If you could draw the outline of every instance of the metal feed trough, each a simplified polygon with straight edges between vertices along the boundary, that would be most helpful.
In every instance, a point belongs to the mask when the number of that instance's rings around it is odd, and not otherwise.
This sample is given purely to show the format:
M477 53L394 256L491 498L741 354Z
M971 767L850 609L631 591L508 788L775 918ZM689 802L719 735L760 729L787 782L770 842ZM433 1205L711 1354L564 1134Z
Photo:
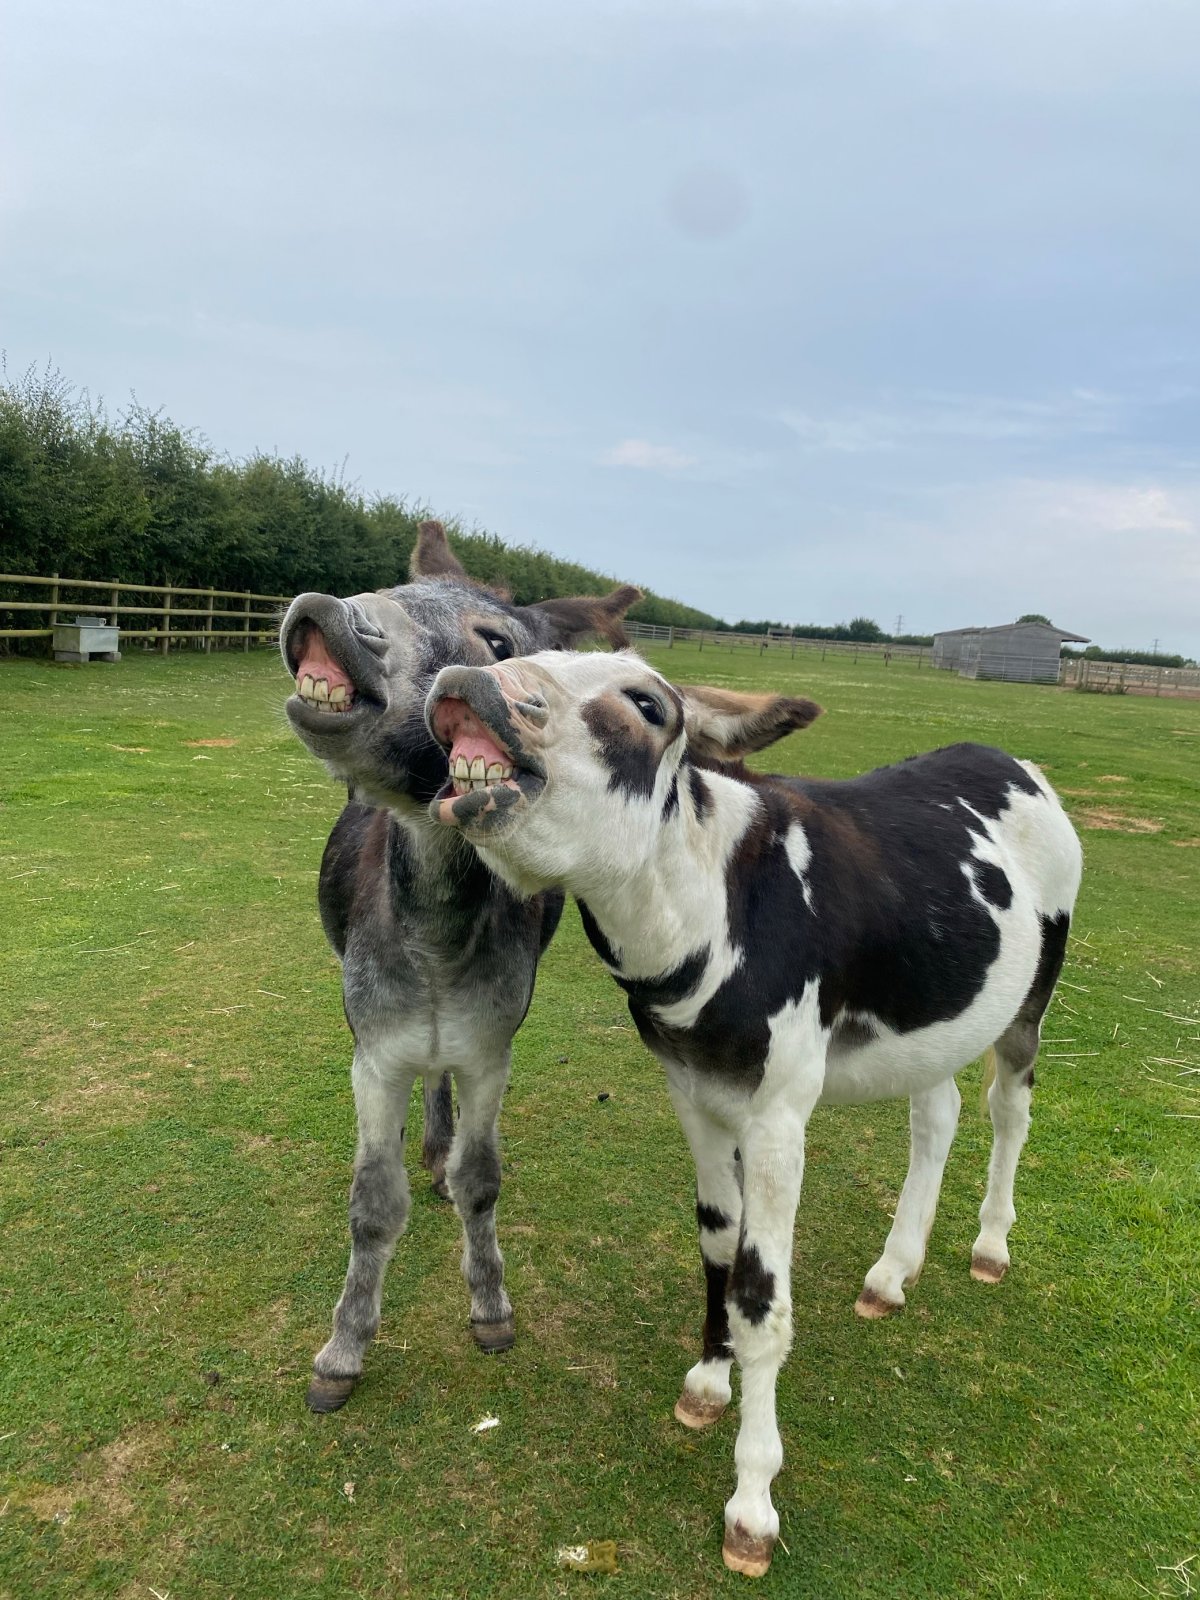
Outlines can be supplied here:
M121 658L118 647L120 631L118 626L108 624L102 617L76 615L72 623L56 625L53 630L54 660L65 662L88 662L93 656L108 662L119 662Z

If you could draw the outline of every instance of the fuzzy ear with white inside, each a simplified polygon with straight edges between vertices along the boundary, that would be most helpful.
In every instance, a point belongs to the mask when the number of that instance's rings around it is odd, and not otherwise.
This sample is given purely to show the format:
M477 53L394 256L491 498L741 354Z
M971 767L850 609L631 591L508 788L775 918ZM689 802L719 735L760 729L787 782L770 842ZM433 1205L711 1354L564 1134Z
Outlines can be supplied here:
M468 574L450 548L444 526L440 521L426 520L419 525L417 541L410 559L410 578L453 577L467 580Z
M741 693L708 686L676 686L684 702L685 726L689 748L695 755L718 760L732 760L767 747L792 731L806 727L821 714L821 708L810 700L766 693Z

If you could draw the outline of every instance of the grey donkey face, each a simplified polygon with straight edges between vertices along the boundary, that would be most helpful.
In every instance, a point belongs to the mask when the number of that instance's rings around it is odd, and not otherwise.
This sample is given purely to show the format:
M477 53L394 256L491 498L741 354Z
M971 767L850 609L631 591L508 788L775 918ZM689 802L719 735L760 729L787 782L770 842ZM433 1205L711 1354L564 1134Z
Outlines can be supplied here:
M641 593L628 585L605 597L567 598L521 607L471 581L451 551L441 523L422 523L407 585L346 598L314 593L301 594L289 607L280 632L281 653L297 688L285 706L297 737L340 779L377 804L427 803L447 780L447 757L427 729L423 703L438 671L450 664L482 666L547 649L567 649L593 634L623 645L622 615Z

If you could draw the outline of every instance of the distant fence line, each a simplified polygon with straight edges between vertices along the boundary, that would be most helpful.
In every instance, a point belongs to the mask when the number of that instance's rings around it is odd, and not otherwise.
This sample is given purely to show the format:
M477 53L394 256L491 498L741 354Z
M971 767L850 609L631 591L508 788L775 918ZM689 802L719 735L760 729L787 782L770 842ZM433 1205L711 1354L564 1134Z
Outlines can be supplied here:
M111 625L121 625L121 640L151 640L166 655L172 644L196 640L205 652L223 645L249 650L251 644L276 639L282 611L293 597L245 591L62 578L55 573L48 577L0 573L0 587L29 587L49 591L37 599L15 599L0 595L0 622L23 619L30 613L41 613L47 620L39 627L0 626L0 640L50 638L58 623L71 621L75 613L103 616ZM123 616L159 618L159 625L126 627L118 621ZM158 604L124 603L124 595L158 596ZM73 597L80 591L88 591L81 600ZM269 604L270 610L254 608Z
M248 650L252 644L276 641L283 610L294 596L171 585L0 573L0 588L27 586L45 591L43 598L24 600L0 595L0 622L38 612L47 620L39 627L0 626L0 640L51 638L56 625L71 620L65 613L97 614L121 628L121 639L151 641L165 655L173 645L195 640L205 653L222 646ZM626 631L633 640L666 644L670 649L677 640L712 649L787 652L794 658L797 651L879 659L887 666L893 658L936 669L932 647L813 638L783 632L747 633L645 623L626 619ZM1200 668L1174 668L1094 660L1081 657L1061 660L1057 681L1062 686L1099 692L1192 696L1200 695ZM122 616L159 618L159 625L128 628L118 622ZM159 597L156 604L124 603L124 595ZM179 627L178 622L198 619L201 626ZM1013 673L1013 679L1031 681L1032 674ZM175 605L176 599L204 602L197 605ZM83 599L72 597L87 590Z
M856 660L860 654L877 657L889 662L891 658L915 660L918 666L930 663L931 647L804 637L776 630L765 633L732 632L644 623L626 619L624 626L631 639L664 643L670 648L676 641L697 643L702 651L705 647L730 650L755 649L761 654L771 651L785 651L794 657L798 650L847 655Z
M1174 668L1141 664L1100 661L1083 657L1063 660L1059 680L1064 686L1099 692L1132 693L1144 695L1178 695L1190 698L1200 694L1200 667Z

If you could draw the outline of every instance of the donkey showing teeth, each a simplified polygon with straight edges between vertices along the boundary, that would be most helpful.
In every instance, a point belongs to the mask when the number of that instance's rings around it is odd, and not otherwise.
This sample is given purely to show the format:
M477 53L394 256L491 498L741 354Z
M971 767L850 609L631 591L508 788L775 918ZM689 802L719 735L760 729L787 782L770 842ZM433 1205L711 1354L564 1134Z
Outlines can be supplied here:
M349 1205L351 1258L331 1337L315 1358L307 1404L316 1411L334 1410L348 1398L379 1325L383 1274L410 1209L402 1145L412 1087L418 1076L425 1081L424 1160L455 1201L465 1230L463 1271L471 1292L471 1332L484 1351L505 1350L514 1340L513 1310L504 1288L494 1215L500 1182L497 1117L509 1069L512 1039L529 1006L537 962L561 916L561 892L519 897L482 865L464 839L430 826L425 809L447 779L447 761L424 724L424 700L438 670L450 662L491 662L537 650L564 649L593 634L623 644L620 618L641 591L624 586L606 598L559 599L521 607L472 582L451 552L440 523L422 524L407 585L345 599L310 592L292 602L281 629L281 651L297 686L285 709L299 738L351 792L325 850L318 893L324 930L343 964L345 1011L354 1039L352 1078L358 1118L358 1145ZM469 743L464 791L478 792L497 777ZM457 1081L461 1119L454 1131L449 1074Z
M708 1293L701 1359L687 1372L675 1416L692 1428L716 1421L729 1402L732 1357L742 1366L742 1413L736 1448L737 1486L725 1509L724 1562L737 1572L765 1573L780 1529L769 1488L783 1461L775 1413L775 1381L792 1339L790 1267L807 1121L816 1104L910 1097L912 1159L883 1254L868 1273L855 1310L867 1318L898 1310L921 1269L960 1104L954 1074L993 1046L998 1069L988 1097L995 1138L971 1275L994 1284L1008 1267L1015 1167L1026 1135L1041 1021L1060 972L1082 865L1078 840L1054 793L1035 767L989 747L960 744L843 782L759 775L721 761L760 748L819 715L809 700L671 686L632 653L570 657L540 654L488 668L450 667L439 673L426 704L430 728L456 767L460 742L505 776L468 790L451 781L432 799L431 815L471 840L483 860L522 895L561 885L577 896L588 937L626 995L641 1037L665 1067L671 1097L696 1161L699 1237Z

